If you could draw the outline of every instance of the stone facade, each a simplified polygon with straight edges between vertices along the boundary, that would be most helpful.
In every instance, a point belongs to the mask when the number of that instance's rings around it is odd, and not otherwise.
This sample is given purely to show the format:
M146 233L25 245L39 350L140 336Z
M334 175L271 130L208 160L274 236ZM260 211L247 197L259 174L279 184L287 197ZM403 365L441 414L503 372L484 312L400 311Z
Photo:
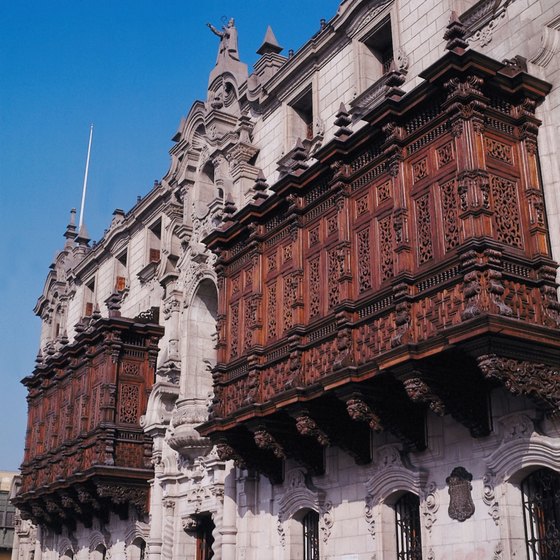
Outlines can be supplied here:
M160 341L155 380L140 424L153 443L149 516L130 505L126 515L115 515L70 527L63 521L58 531L23 519L17 529L19 560L100 559L173 560L181 558L206 559L210 547L215 560L299 559L378 560L397 556L395 511L405 492L418 497L422 556L401 556L434 560L481 558L504 560L528 558L520 485L531 471L543 467L559 472L560 445L558 420L536 405L531 390L492 389L489 432L476 435L433 400L427 413L425 449L407 445L388 431L368 430L371 456L361 464L339 446L324 444L324 471L316 475L296 459L286 457L278 481L245 467L242 458L222 452L196 429L207 420L214 393L212 373L221 343L215 330L234 329L236 317L219 312L218 298L228 297L219 281L221 263L203 242L212 232L227 225L241 208L270 202L281 180L320 168L329 148L372 124L362 119L389 97L404 99L423 83L422 72L442 58L454 37L448 24L453 10L458 33L454 38L487 55L553 85L535 113L539 120L538 157L548 225L543 251L560 261L560 169L558 164L560 105L560 3L547 0L468 1L344 0L335 15L295 54L286 58L269 28L252 73L239 58L234 20L220 29L210 28L219 39L218 59L209 76L207 100L195 102L174 136L169 172L128 212L116 210L104 238L91 246L85 228L77 232L73 214L66 231L66 244L56 258L35 311L43 319L38 365L46 363L98 319L116 311L130 319L157 307L164 334ZM311 511L316 512L318 556L304 555L303 519ZM318 427L307 425L308 433L320 439ZM551 391L558 391L553 369ZM261 440L271 450L275 442Z

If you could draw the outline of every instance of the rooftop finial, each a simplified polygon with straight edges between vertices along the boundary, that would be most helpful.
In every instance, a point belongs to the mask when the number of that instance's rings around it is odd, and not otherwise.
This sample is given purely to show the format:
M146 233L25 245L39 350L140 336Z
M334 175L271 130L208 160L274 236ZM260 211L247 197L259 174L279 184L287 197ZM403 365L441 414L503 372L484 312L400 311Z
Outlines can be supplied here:
M450 20L445 32L444 38L447 42L446 49L461 55L469 45L465 38L467 34L467 29L460 19L456 12L452 10Z
M268 25L263 42L259 49L255 52L260 55L264 55L268 53L278 54L284 49L279 44L274 34L270 25Z
M77 237L75 221L76 209L72 208L70 212L70 220L67 226L64 236L69 242Z

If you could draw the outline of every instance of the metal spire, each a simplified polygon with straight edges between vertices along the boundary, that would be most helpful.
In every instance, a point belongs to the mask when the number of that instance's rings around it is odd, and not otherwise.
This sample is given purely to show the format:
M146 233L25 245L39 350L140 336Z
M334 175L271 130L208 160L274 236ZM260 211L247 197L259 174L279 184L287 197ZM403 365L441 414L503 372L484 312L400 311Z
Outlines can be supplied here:
M88 147L86 163L82 195L79 220L78 229L79 231L83 224L83 220L85 201L87 187L87 183L89 167L91 147L92 142L93 128L93 124L90 125L90 131Z

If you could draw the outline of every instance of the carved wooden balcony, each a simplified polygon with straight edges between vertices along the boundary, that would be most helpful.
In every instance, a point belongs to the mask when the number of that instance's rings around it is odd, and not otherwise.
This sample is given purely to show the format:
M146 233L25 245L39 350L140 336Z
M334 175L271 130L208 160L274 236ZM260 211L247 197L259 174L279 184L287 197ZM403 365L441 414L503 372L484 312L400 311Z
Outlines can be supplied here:
M365 118L370 124L352 135L346 132L314 154L320 165L301 167L279 181L268 198L259 196L206 239L217 255L220 293L218 363L215 369L215 395L211 419L198 430L215 441L223 458L234 458L240 464L258 468L273 480L281 478L283 457L294 457L315 472L322 471L322 449L330 444L344 448L360 462L369 461L370 431L390 430L408 445L421 450L426 444L425 413L451 414L477 437L489 434L488 394L494 386L503 385L513 393L528 395L547 411L560 403L557 366L559 353L559 309L555 282L556 266L550 256L536 142L539 123L534 111L551 87L510 64L499 63L473 51L454 48L421 75L426 81L406 95L395 86Z
M104 519L113 511L124 517L128 515L129 505L133 505L141 516L145 513L149 486L146 481L153 476L150 439L144 434L139 422L144 411L153 382L159 340L163 332L152 312L133 319L118 317L104 318L94 315L87 324L81 324L73 342L51 350L23 382L28 389L28 424L21 488L14 502L26 517L37 523L57 528L64 524L72 526L78 519L89 525L94 515Z

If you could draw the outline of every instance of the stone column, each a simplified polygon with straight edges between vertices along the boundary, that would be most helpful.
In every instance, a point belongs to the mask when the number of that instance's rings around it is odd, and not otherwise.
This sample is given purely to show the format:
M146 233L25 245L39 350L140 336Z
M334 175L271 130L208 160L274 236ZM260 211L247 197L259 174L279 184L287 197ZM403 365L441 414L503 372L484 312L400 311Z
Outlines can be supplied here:
M149 560L160 560L161 556L162 540L162 498L163 492L161 484L161 476L164 470L164 466L160 456L158 456L153 459L155 473L151 485L150 510L150 532L148 540L148 552Z
M223 504L223 513L220 533L222 538L222 555L221 560L235 560L236 556L236 537L237 533L236 514L236 475L235 468L232 461L227 461L225 465L224 491Z
M165 509L165 519L164 523L161 553L161 558L164 560L172 560L173 556L174 542L175 514L175 500L168 498L164 498L163 505Z

